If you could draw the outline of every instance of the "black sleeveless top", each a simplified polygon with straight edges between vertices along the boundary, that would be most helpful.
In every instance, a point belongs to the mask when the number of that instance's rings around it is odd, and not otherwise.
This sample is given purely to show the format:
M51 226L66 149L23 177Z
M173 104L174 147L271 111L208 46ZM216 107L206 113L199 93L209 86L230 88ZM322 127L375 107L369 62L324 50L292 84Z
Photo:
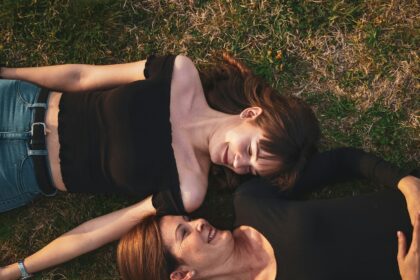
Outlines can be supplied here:
M63 180L67 189L71 192L110 193L126 193L142 199L154 193L163 192L173 194L171 198L179 209L184 209L180 195L178 174L172 146L170 115L170 96L172 73L175 56L154 57L150 56L147 61L144 73L147 80L141 80L107 90L73 93L63 93L60 103L59 122L60 159Z

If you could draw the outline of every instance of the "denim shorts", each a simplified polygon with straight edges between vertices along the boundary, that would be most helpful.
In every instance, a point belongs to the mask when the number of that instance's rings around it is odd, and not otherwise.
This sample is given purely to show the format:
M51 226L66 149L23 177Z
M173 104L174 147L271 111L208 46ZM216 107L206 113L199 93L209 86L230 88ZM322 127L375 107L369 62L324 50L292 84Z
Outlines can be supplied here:
M22 81L0 79L0 213L25 205L33 200L42 193L37 182L33 162L30 156L29 142L31 135L30 131L34 116L34 108L44 104L35 103L41 90L38 86Z

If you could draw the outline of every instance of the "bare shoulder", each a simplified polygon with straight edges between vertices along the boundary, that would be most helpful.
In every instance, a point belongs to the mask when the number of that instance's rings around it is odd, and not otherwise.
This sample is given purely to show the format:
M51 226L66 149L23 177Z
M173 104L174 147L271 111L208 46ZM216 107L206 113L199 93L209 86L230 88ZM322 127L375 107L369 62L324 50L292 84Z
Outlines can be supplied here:
M198 82L199 82L199 74L197 69L193 62L189 57L182 55L178 55L175 59L173 71L173 76L172 80L173 84L174 84L180 87L186 87L191 86Z
M177 55L175 59L174 65L174 69L178 71L186 71L190 73L191 73L197 70L192 60L188 57L184 55Z
M193 112L200 111L207 106L206 100L198 71L191 59L182 55L178 55L175 59L171 85L171 117L175 121L173 125L175 125L177 118L190 117Z

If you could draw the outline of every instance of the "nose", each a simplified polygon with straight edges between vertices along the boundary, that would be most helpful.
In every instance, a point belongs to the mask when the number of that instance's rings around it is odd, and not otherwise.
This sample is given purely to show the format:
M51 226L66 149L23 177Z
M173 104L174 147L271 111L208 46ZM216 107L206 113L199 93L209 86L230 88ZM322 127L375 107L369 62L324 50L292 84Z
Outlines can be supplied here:
M195 220L196 224L195 227L198 232L202 232L202 231L208 224L206 220L202 219L199 219Z
M240 174L244 174L248 172L249 164L249 160L248 156L240 155L239 153L235 155L233 162L233 164L232 164L234 168L236 173Z

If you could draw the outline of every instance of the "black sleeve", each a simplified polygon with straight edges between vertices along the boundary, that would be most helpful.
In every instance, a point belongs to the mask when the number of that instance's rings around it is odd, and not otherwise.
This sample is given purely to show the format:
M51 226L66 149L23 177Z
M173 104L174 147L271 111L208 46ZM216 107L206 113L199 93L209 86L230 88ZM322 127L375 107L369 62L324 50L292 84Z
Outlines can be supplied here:
M175 56L171 55L159 56L151 55L147 58L144 70L144 77L147 79L170 78L172 77L172 73L173 65L175 58Z
M327 185L347 181L353 179L367 179L376 184L382 185L395 188L401 178L409 174L409 172L403 172L398 168L392 164L376 156L355 148L340 148L317 154L307 163L305 168L302 172L295 185L286 196L297 197L310 192L318 190Z
M161 191L153 195L152 199L152 203L155 208L157 212L157 215L161 216L168 215L186 215L186 212L183 203L179 187L172 187L174 188Z

